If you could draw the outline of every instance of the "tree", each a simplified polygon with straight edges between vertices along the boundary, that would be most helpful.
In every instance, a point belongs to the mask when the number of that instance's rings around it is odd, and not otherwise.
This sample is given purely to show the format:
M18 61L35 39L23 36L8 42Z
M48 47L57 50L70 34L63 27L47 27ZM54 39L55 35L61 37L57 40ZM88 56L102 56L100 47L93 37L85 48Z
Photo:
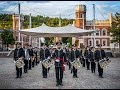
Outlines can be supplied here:
M111 26L110 31L112 34L111 36L114 38L110 41L113 43L118 43L119 45L119 53L120 51L120 13L116 13L114 17L113 16L113 21Z
M13 36L13 32L11 30L3 29L5 30L1 33L2 43L6 45L7 45L7 51L8 49L8 45L10 44L14 44L15 42L15 40Z

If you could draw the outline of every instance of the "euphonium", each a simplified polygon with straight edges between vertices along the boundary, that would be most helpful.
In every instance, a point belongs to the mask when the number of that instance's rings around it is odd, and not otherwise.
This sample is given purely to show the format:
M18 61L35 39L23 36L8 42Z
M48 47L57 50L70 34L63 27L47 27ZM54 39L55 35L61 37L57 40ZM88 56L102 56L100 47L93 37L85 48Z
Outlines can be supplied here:
M77 69L79 69L81 65L79 58L77 59L70 63Z
M25 65L22 58L19 58L15 63L15 65L19 68L21 68Z

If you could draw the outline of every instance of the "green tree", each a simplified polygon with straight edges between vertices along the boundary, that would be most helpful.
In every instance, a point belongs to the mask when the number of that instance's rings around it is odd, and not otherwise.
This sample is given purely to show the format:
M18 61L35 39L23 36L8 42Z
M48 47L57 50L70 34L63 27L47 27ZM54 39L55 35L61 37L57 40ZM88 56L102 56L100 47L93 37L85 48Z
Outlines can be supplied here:
M15 40L13 36L13 32L10 30L6 29L1 33L2 43L6 45L7 45L7 51L8 49L8 45L10 44L14 44L15 42Z
M111 26L110 31L112 34L111 36L114 38L110 41L113 43L118 43L119 45L120 46L120 13L116 13L114 17L113 16L113 21ZM120 51L120 47L119 48L119 53Z

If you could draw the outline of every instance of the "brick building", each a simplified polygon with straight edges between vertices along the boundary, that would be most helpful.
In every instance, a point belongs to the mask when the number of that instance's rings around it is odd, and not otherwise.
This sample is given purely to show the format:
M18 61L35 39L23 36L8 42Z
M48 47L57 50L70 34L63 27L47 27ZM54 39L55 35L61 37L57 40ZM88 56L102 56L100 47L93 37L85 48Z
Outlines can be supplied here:
M110 41L112 38L111 39L109 30L112 22L112 15L110 12L109 17L109 19L105 20L95 20L95 30L97 30L97 31L94 36L94 34L89 35L86 35L80 38L79 41L79 48L81 43L82 44L86 46L92 46L96 45L95 46L95 48L97 44L102 44L102 48L108 49L113 48L114 48L114 46L115 44L117 49L119 47L118 44L110 43ZM75 23L75 27L80 28L84 29L83 28L88 30L93 29L94 25L93 27L93 20L86 20L86 6L84 5L76 5L75 10L75 16L76 14ZM75 43L76 38L71 39L73 40L73 43ZM95 38L95 44L94 43L94 37L95 37Z

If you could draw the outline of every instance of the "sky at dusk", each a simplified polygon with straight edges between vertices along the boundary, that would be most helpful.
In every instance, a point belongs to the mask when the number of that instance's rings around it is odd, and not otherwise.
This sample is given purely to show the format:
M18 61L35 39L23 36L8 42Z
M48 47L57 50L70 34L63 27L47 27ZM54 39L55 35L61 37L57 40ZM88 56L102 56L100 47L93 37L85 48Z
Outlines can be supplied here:
M92 20L93 18L93 4L95 4L95 15L96 19L100 20L104 20L109 18L109 13L113 13L113 16L116 12L120 13L120 1L19 1L21 5L21 13L25 15L29 15L31 13L32 16L41 15L47 16L50 17L59 17L61 13L61 16L62 18L75 19L75 6L81 4L87 5L86 6L86 10L87 8L86 15L87 20ZM0 1L0 14L8 13L12 14L14 13L18 14L18 1Z

